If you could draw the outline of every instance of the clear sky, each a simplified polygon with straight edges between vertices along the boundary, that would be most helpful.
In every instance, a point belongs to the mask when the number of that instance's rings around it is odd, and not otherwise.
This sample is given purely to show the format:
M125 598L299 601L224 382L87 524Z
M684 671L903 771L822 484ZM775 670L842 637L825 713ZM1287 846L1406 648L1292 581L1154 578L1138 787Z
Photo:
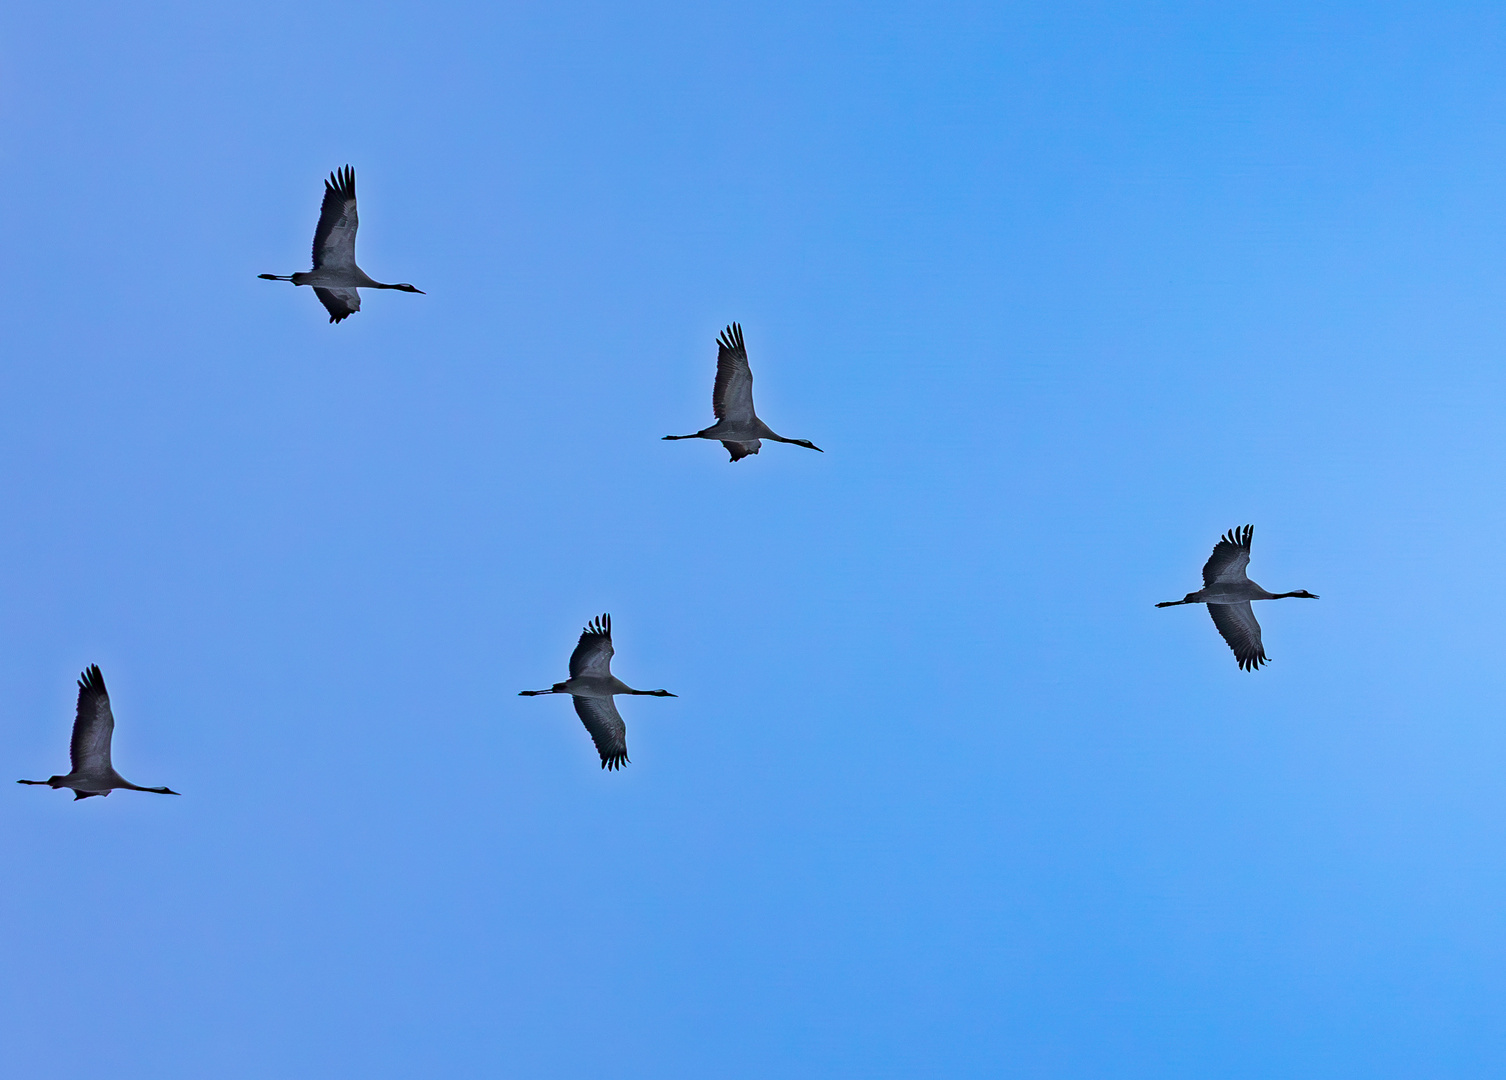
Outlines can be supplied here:
M1499 5L1166 3L107 4L62 2L0 12L0 817L0 1062L4 1072L188 1080L488 1078L1470 1078L1506 1070L1506 693L1501 674L1506 389L1506 14ZM368 293L362 313L333 327L309 291L255 277L305 269L324 175L357 168L363 267L428 294ZM1202 610L1152 608L1189 590L1219 533L1253 522L1255 581L1323 598L1260 605L1270 667L1242 673ZM622 699L633 764L606 774L566 700L515 695L560 679L582 624L611 611L621 678L680 697ZM183 792L87 800L7 782L64 771L77 672L99 662L115 701L115 763L131 780ZM775 445L733 466L716 444L659 440L708 425L717 331L743 323L764 418L827 452Z

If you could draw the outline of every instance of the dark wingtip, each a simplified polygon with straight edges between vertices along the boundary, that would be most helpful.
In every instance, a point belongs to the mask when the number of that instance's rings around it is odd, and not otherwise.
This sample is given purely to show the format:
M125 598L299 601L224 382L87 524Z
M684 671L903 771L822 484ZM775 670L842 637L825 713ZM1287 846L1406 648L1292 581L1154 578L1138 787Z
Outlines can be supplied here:
M103 694L107 693L101 671L98 665L94 664L85 669L81 674L78 683L79 690L92 690Z
M1241 527L1235 527L1227 531L1221 538L1221 542L1228 543L1236 547L1246 548L1250 546L1253 534L1253 525L1248 525Z
M731 350L744 350L744 343L743 334L739 323L734 321L725 328L717 338L717 343L719 347Z
M325 182L328 189L338 194L349 196L354 196L354 169L348 164L333 171Z

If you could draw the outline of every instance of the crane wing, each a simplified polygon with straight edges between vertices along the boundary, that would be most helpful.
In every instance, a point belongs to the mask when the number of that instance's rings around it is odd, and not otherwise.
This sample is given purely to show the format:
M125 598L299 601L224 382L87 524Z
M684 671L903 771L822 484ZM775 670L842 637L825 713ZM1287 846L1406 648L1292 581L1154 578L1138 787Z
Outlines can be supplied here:
M734 322L720 334L717 340L719 346L717 372L713 394L713 409L716 419L735 423L749 423L755 418L752 394L752 378L740 325Z
M75 775L97 776L109 774L112 770L111 757L111 744L114 722L109 700L100 668L93 664L81 674L78 683L79 688L76 717L72 734L70 750L71 771Z
M744 457L758 454L761 448L761 440L755 439L748 441L740 442L721 440L722 444L729 452L731 461L737 461Z
M1247 582L1246 569L1249 563L1253 526L1248 525L1227 531L1217 544L1203 569L1204 586L1210 586L1216 583Z
M603 769L613 770L618 769L628 762L624 723L615 707L615 701L610 697L600 698L572 697L575 710L590 734L600 756Z
M569 666L570 677L610 677L610 662L614 652L611 639L611 622L609 614L603 614L586 626L570 659Z
M315 286L314 291L316 296L330 314L330 323L337 323L360 309L360 298L357 288L328 288Z
M1254 615L1250 602L1245 601L1234 604L1207 604L1208 609L1218 631L1233 651L1241 670L1253 670L1268 662L1261 639L1261 629Z
M312 259L314 269L329 268L355 268L355 243L358 224L355 184L353 168L348 165L333 173L326 182L320 217L313 243Z

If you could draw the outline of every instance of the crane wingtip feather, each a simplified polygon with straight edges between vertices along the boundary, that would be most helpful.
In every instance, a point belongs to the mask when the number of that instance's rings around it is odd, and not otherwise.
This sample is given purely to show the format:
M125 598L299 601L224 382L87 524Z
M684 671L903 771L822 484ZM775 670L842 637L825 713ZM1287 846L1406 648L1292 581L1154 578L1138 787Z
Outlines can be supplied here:
M81 673L78 682L78 686L81 691L93 691L103 694L107 693L101 670L97 664L92 664Z

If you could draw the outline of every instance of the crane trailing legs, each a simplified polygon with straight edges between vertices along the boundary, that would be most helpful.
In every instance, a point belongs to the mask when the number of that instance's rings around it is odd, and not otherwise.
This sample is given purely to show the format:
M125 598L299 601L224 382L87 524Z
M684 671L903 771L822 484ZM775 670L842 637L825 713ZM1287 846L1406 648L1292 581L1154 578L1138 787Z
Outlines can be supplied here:
M569 661L570 678L543 690L527 690L520 692L520 696L536 696L561 693L570 694L575 709L597 748L603 769L616 770L628 762L624 723L615 706L614 695L677 697L665 689L641 690L631 688L611 674L610 663L613 654L610 615L603 614L586 626Z
M166 787L143 787L125 780L114 770L111 760L111 747L114 723L108 695L99 667L93 665L82 673L78 682L78 701L70 748L71 770L67 775L55 775L46 780L18 780L22 784L72 789L77 800L95 796L108 796L111 790L124 789L171 795L180 794Z
M1203 569L1204 588L1186 595L1182 600L1157 603L1156 608L1193 604L1205 604L1219 632L1234 653L1241 670L1253 670L1268 662L1263 646L1260 627L1251 607L1251 601L1285 598L1319 598L1306 590L1272 594L1249 579L1245 573L1250 557L1253 526L1229 530L1220 540Z
M718 337L718 361L713 393L713 410L717 423L693 434L664 436L665 441L698 438L720 441L729 453L731 462L759 453L763 438L823 452L809 440L784 438L771 430L755 413L752 394L752 377L740 324L732 323Z
M326 180L321 212L313 243L313 269L288 275L260 274L261 279L292 282L295 286L309 285L329 313L331 323L337 323L360 309L359 288L389 289L422 294L421 290L408 283L390 284L374 281L355 262L355 244L358 225L357 206L353 168L347 165Z

